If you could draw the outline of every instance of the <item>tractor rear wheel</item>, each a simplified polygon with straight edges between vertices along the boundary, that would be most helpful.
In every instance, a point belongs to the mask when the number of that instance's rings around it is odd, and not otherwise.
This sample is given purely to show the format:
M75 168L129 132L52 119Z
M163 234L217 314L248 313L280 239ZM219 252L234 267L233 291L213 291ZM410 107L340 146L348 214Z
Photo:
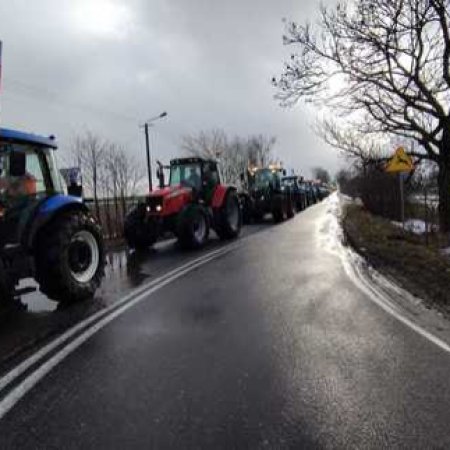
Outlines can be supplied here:
M236 237L239 235L242 225L242 212L240 206L238 197L235 191L229 190L226 196L222 207L215 211L215 230L220 239L231 239Z
M294 203L292 199L292 197L291 197L287 199L287 218L293 218L295 215L295 208Z
M179 220L177 235L181 247L185 249L197 249L203 246L207 241L209 234L209 223L207 213L202 206L194 204L188 207L182 214Z
M104 275L105 259L103 241L100 228L89 213L81 211L64 213L55 219L40 232L37 238L36 253L36 279L40 286L40 290L50 298L61 303L71 303L91 298L99 286Z
M11 303L14 297L14 284L11 279L11 278L7 272L4 261L0 258L0 309L9 303Z
M125 239L129 247L136 250L145 250L156 242L157 238L157 232L154 226L146 221L145 215L146 213L145 208L145 204L140 204L127 214L124 225L124 233Z
M277 195L273 197L272 206L272 216L275 223L279 223L283 221L284 219L285 206L284 203L285 203L283 198L281 195Z

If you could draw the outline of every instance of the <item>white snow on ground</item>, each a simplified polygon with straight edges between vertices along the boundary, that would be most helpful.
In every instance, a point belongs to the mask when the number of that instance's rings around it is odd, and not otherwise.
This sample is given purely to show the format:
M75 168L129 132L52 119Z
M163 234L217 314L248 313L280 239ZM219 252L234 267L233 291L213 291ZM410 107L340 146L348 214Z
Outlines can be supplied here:
M426 231L426 222L420 219L409 219L405 221L405 230L412 232L416 234L424 234ZM428 223L428 232L434 232L438 231L437 229L437 225L435 224ZM390 222L396 226L401 228L403 223L395 221Z
M422 234L426 232L426 226L425 222L419 219L408 219L407 221L406 219L404 226L405 230L411 231L414 233L418 234ZM401 228L403 226L401 222L395 221L391 221L392 224L396 226Z

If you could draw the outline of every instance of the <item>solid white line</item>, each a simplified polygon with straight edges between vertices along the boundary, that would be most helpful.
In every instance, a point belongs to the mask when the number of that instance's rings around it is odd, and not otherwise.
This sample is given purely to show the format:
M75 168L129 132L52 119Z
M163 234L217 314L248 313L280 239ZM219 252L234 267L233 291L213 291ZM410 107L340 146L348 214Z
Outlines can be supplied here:
M347 256L343 256L342 260L345 271L354 284L362 291L375 303L379 306L386 312L402 323L446 352L450 354L450 347L447 343L400 313L394 305L392 305L383 293L379 292L375 286L365 279L365 275L360 273L354 266Z
M197 263L228 250L231 246L237 246L236 241L226 246L207 253L184 264L137 288L118 301L90 316L68 330L63 334L45 346L37 352L25 360L6 374L0 380L0 392L32 366L38 362L48 354L72 337L85 327L91 324L103 316L107 315L111 311L118 308L125 303L136 296L162 281L166 278L174 275Z
M206 258L199 258L199 261L163 280L159 283L141 294L99 321L85 331L50 358L29 375L0 401L0 420L13 408L16 403L22 398L43 378L55 367L82 344L116 318L121 315L126 311L142 301L152 294L175 280L213 260L217 259L237 247L237 244L231 244L223 248L221 252L210 252L215 253Z
M450 345L435 335L403 315L401 310L389 300L388 296L377 288L359 269L352 256L356 255L360 260L364 259L343 245L342 240L343 231L337 216L337 208L341 208L337 194L328 197L327 202L334 209L328 212L330 223L329 238L331 238L331 242L325 242L325 247L332 253L337 254L340 258L347 275L350 279L360 290L366 294L368 298L379 306L387 313L420 335L446 352L450 354ZM322 228L327 219L326 216L320 225ZM381 280L386 278L377 272ZM399 290L397 285L395 289ZM385 284L393 284L389 282Z

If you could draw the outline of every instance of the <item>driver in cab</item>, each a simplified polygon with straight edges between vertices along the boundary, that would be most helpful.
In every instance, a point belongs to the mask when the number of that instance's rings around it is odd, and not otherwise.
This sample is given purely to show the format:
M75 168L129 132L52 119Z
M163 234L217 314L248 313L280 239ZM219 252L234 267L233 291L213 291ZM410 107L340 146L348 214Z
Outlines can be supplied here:
M37 179L30 173L25 170L25 154L10 154L10 161L9 174L4 168L0 167L0 193L7 198L14 199L36 195L37 191Z
M191 187L194 189L199 190L200 188L201 182L201 178L198 172L197 168L191 168L188 170L190 170L189 174L186 179L186 183Z

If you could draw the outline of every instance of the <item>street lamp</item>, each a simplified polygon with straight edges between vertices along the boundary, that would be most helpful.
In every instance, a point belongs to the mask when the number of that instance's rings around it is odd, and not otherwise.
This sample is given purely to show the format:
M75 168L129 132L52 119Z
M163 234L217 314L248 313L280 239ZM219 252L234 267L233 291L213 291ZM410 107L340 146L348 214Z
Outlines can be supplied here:
M149 126L151 126L153 122L154 122L169 115L165 111L160 114L159 115L147 120L143 125L145 133L146 145L147 166L148 174L149 192L153 191L152 190L152 179L151 164L151 160L149 140Z

